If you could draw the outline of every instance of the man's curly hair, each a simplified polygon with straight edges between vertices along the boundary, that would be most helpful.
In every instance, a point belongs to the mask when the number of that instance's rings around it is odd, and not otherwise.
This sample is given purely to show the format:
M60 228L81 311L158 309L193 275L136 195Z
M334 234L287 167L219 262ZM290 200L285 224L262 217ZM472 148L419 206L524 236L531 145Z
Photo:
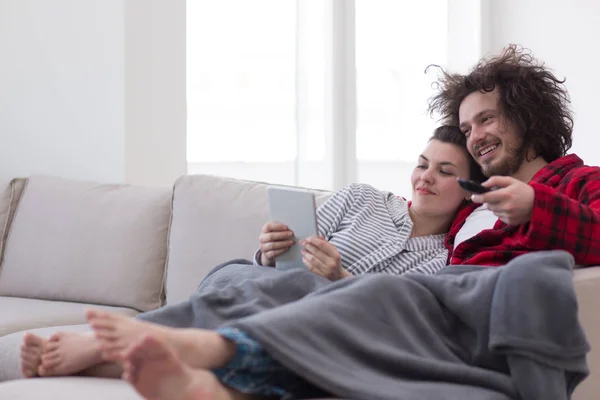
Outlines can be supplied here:
M452 74L442 70L442 75L435 85L439 92L430 98L428 110L431 115L438 113L445 123L457 126L459 122L458 114L461 103L468 95L476 91L489 92L499 88L500 101L504 114L517 128L522 137L525 148L533 148L536 156L544 158L547 162L551 162L565 155L572 143L573 116L569 107L570 99L563 80L558 80L549 69L532 57L530 51L516 45L510 45L494 58L481 60L468 75Z

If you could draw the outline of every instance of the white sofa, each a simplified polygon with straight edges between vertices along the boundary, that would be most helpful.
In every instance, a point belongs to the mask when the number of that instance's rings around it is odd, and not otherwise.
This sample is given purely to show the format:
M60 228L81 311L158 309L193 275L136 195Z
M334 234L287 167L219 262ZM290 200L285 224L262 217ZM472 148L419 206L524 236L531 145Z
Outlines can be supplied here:
M0 183L0 399L140 399L127 383L117 380L79 377L20 379L19 348L24 332L28 330L46 337L59 330L86 331L84 312L89 307L100 307L131 315L187 299L210 269L221 262L236 258L251 258L256 248L260 227L268 218L266 184L199 175L181 177L172 188L149 188L136 186L82 182L46 176L37 176ZM595 312L595 305L600 299L600 267L577 270L575 276L582 322L592 346L600 345L600 314ZM588 359L593 374L577 389L575 399L590 400L600 391L600 351L591 353ZM328 197L330 193L316 192L318 204Z

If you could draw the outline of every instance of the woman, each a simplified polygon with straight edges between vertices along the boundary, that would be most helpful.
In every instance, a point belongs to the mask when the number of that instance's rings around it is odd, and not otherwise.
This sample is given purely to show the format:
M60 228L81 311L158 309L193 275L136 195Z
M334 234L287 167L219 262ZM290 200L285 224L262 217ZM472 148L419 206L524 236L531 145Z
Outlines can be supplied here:
M446 265L447 255L441 244L457 210L463 202L466 194L456 183L456 177L467 177L481 183L484 179L479 167L465 150L466 139L457 127L441 126L435 130L411 177L412 192L412 204L389 193L383 193L370 186L362 184L351 184L337 193L317 210L319 237L308 238L303 245L305 252L304 262L311 271L332 280L372 272L399 274L410 271L432 274ZM293 243L291 239L294 235L285 225L271 222L263 226L260 238L260 248L255 257L255 264L274 266L276 257L289 249ZM381 255L379 262L372 258L375 253Z
M482 181L481 172L465 149L465 137L457 127L443 126L436 129L411 176L412 204L389 193L383 193L368 185L352 184L337 193L318 209L318 230L321 237L310 238L302 243L305 264L309 270L332 281L351 276L379 272L398 275L407 272L433 274L447 264L447 251L443 245L443 240L455 214L468 195L456 182L457 176ZM23 376L58 376L82 372L103 362L100 341L92 335L69 333L59 333L52 336L49 341L27 333L21 351ZM290 249L293 233L282 224L271 222L264 226L259 237L260 247L255 257L255 264L273 266L275 257ZM173 315L189 314L194 301L203 301L201 292L184 305L171 306L138 316L143 320L176 327L213 328L192 318L186 322L168 323ZM130 334L124 335L120 332L119 346L111 348L110 353L115 354L130 346L134 338L139 338L139 329L147 329L150 324L141 323L126 328ZM108 376L120 376L120 369L112 366L105 370L94 369L90 374ZM310 289L277 304L298 300L314 288L323 287L323 280L315 280ZM256 272L260 275L280 275L280 271L249 268L245 265L242 270ZM239 299L242 304L247 299ZM192 340L194 332L190 332Z

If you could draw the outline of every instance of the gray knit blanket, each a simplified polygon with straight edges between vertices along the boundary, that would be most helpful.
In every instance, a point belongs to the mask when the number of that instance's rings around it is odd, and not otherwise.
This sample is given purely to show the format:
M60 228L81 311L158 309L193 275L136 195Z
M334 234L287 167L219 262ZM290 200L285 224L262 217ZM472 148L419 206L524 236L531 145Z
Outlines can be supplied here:
M189 301L144 314L141 318L170 326L208 328L231 326L244 330L261 344L275 359L310 383L339 398L378 400L465 399L492 400L569 399L574 389L588 374L585 356L590 349L577 317L577 303L572 279L573 257L564 251L549 251L528 254L515 259L503 267L449 266L433 276L410 274L399 276L377 274L348 278L334 283L303 270L281 272L274 269L249 265L244 262L226 263L213 270Z

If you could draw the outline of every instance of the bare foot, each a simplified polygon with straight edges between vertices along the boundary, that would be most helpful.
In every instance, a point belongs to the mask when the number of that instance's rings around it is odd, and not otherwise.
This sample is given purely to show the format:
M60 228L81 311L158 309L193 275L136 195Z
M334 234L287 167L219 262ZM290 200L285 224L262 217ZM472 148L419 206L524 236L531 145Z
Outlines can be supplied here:
M104 311L89 311L87 317L101 344L101 349L104 360L109 361L118 361L122 360L123 353L144 335L150 335L160 341L168 344L179 358L191 367L209 369L222 367L235 355L235 345L214 331L198 329L181 329L167 327L130 318L125 316Z
M101 349L104 359L108 361L114 361L120 359L124 351L138 341L143 334L151 334L164 340L166 335L165 330L162 326L141 321L123 315L97 310L91 310L87 312L87 318L101 346Z
M46 344L41 359L41 365L38 371L40 376L64 376L78 373L90 367L103 362L99 343L92 333L60 332L52 335Z
M27 332L24 336L20 351L21 365L21 370L24 377L27 378L38 376L38 370L41 364L42 353L47 340L31 333Z
M193 369L183 363L178 357L174 349L166 342L152 336L144 336L132 345L124 355L124 369L123 378L133 385L139 394L148 400L220 400L249 399L249 396L232 390L221 384L214 374L207 370L199 369Z

